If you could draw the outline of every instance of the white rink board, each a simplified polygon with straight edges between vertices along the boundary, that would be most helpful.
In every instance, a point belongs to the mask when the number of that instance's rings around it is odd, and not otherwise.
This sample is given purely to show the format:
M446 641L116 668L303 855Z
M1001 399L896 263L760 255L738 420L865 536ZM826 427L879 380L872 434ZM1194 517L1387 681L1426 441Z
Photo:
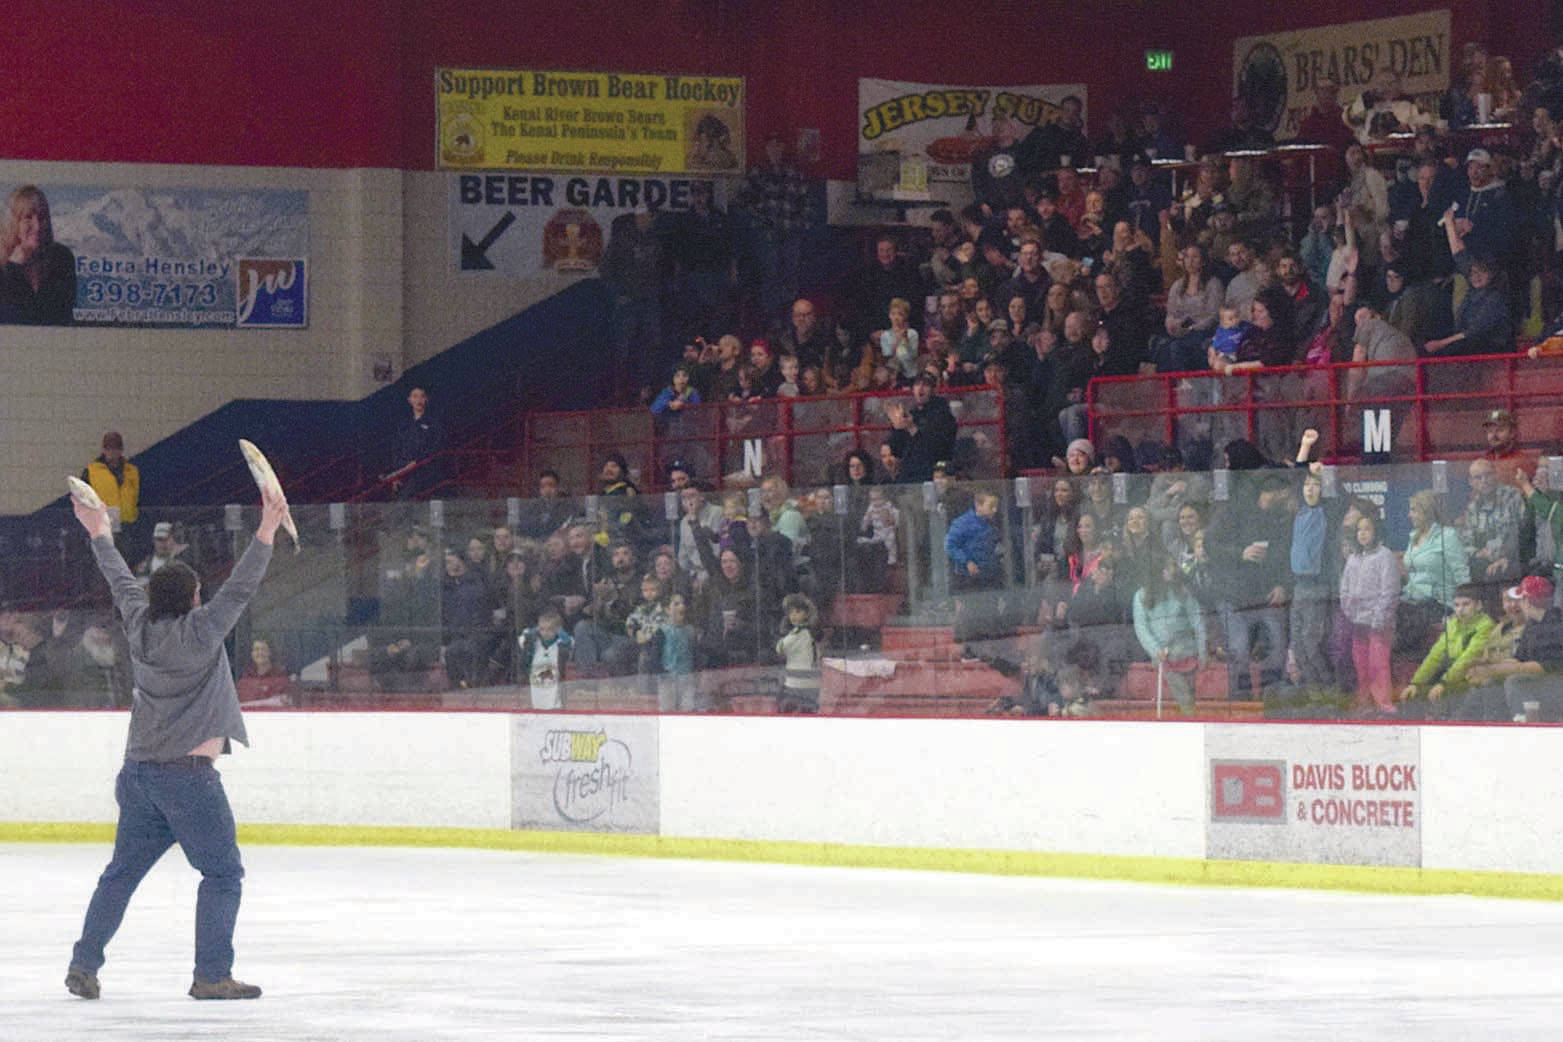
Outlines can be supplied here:
M658 719L647 716L593 716L570 714L514 714L512 742L513 828L658 834Z
M1208 855L1212 859L1416 867L1421 859L1422 778L1418 727L1305 727L1235 725L1206 725L1207 789L1209 798Z
M1242 757L1296 760L1299 750L1341 751L1349 734L1375 731L1387 742L1419 745L1416 855L1422 868L1563 875L1563 773L1557 769L1559 729L1542 727L1367 727L1026 720L899 720L687 716L635 719L656 738L658 829L669 837L1177 858L1287 859L1287 851L1205 847L1210 820L1208 742L1237 742ZM255 745L219 762L238 818L243 823L509 829L512 825L514 716L496 713L253 713L246 718ZM127 714L99 712L11 712L0 715L0 822L86 823L114 821L113 779L123 752ZM598 719L608 731L632 718L538 714L531 722ZM1373 864L1367 846L1337 850L1339 864Z
M1490 870L1524 873L1563 874L1563 753L1563 730L1550 727L1430 727L1422 730L1423 763L1442 767L1426 773L1425 803L1428 807L1423 828L1423 867L1433 869Z
M941 848L1064 852L1198 858L1204 853L1204 792L1196 769L1204 743L1200 725L1082 721L777 718L668 717L662 729L663 829L667 835Z
M471 713L255 713L245 714L253 748L219 760L238 821L245 823L506 828L510 822L509 775L511 757L507 717Z

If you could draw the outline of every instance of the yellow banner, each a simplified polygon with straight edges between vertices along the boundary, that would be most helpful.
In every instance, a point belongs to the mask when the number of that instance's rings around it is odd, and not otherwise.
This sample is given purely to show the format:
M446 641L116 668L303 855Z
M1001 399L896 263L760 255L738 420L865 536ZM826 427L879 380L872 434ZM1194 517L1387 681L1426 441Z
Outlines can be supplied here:
M1234 40L1233 91L1248 98L1258 118L1280 139L1292 139L1314 102L1314 91L1319 82L1332 79L1340 88L1339 101L1347 106L1370 86L1433 100L1450 85L1450 67L1459 57L1451 52L1450 10L1442 9L1412 15L1329 25Z
M437 166L452 169L522 169L530 171L624 174L741 174L745 171L744 79L728 77L587 72L438 68L434 77L437 100Z

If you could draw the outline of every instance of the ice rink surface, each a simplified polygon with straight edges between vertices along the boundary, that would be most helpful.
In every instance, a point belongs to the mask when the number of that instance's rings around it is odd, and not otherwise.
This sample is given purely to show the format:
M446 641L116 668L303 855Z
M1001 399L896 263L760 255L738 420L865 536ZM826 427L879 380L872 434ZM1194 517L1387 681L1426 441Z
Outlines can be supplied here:
M1398 897L1268 890L1204 889L1027 878L456 850L248 847L246 892L238 928L236 976L267 989L259 1002L199 1003L188 998L197 874L172 850L145 881L110 951L97 1003L69 997L61 982L88 897L109 850L100 845L0 845L0 1039L35 1042L215 1039L253 1041L534 1039L611 1040L1201 1040L1468 1040L1556 1042L1563 1019L1563 904L1456 897Z

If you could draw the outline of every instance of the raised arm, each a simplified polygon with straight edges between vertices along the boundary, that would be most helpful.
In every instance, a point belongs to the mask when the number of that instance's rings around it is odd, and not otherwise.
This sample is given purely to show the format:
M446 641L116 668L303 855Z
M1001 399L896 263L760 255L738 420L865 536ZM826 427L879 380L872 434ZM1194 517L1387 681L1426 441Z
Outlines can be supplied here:
M258 588L270 561L275 533L288 509L285 499L268 497L263 503L261 521L254 538L227 580L209 602L197 611L212 627L219 639L231 630Z
M1451 256L1456 258L1465 251L1464 239L1457 226L1457 220L1458 204L1452 202L1447 209L1439 222L1445 229L1447 243Z
M134 577L123 558L112 543L112 525L106 507L89 508L73 498L72 504L75 515L89 536L93 553L100 571L109 585L114 604L128 623L134 613L145 609L148 604L146 593Z

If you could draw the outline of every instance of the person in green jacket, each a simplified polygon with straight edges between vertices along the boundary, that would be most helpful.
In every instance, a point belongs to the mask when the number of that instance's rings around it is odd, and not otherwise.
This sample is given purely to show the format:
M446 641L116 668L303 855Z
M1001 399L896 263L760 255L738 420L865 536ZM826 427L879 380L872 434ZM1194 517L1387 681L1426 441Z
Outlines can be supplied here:
M1483 610L1480 585L1467 582L1454 589L1453 612L1445 621L1442 631L1408 684L1399 694L1399 715L1409 718L1448 719L1469 687L1467 670L1480 660L1487 641L1495 627L1494 620Z

